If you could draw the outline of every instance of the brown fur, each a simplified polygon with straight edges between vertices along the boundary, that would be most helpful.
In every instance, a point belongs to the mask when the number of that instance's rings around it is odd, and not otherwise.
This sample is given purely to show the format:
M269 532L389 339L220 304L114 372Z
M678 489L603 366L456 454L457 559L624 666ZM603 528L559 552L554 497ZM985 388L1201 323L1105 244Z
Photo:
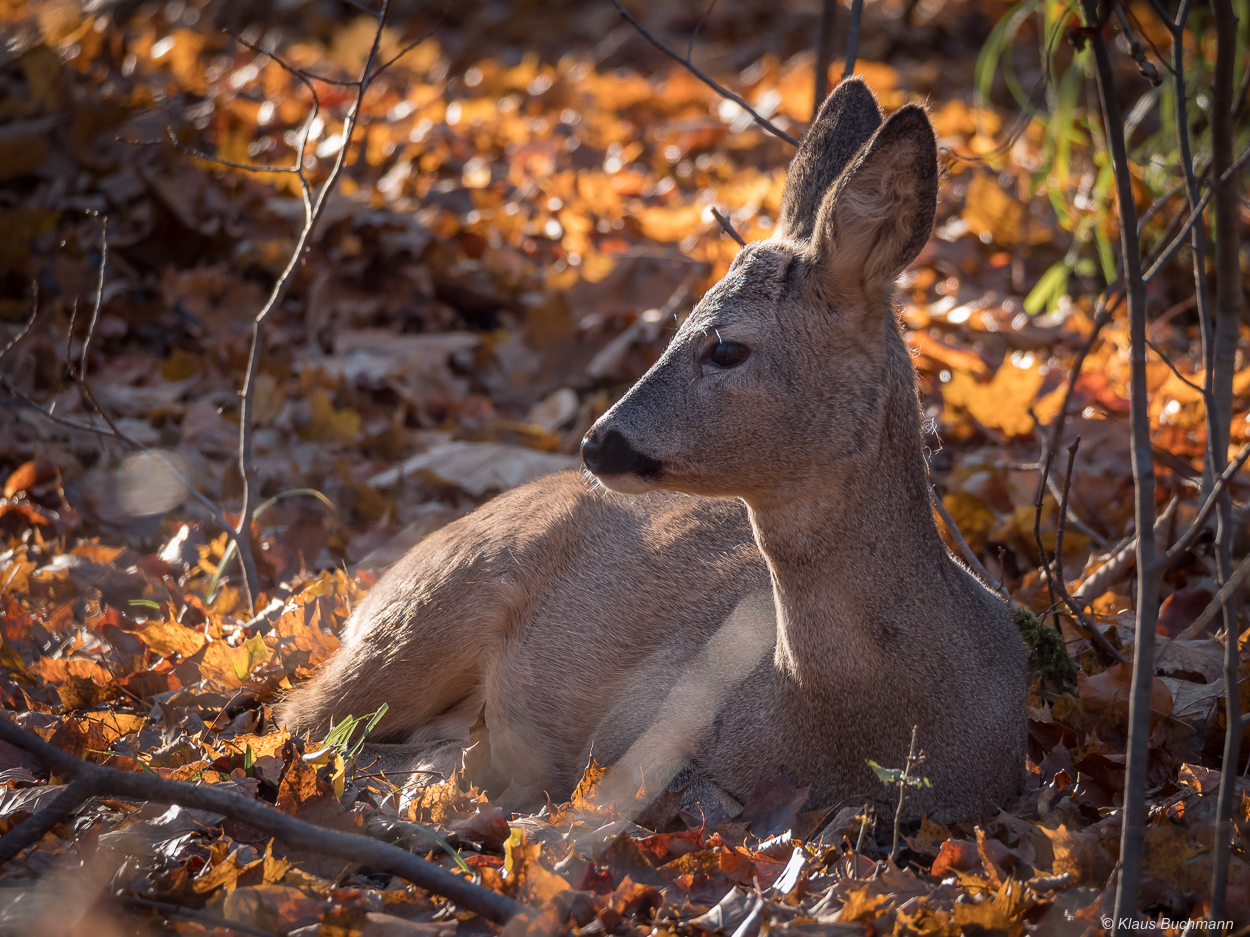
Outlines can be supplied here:
M925 481L913 364L889 306L893 279L925 244L937 202L934 134L922 109L906 106L884 123L867 88L853 79L831 94L794 161L776 237L743 249L726 276L707 293L660 360L588 433L583 458L611 491L591 490L573 473L553 475L501 496L419 544L379 582L353 618L339 654L283 705L280 716L294 731L324 732L330 721L390 704L375 751L389 767L449 771L484 704L494 772L519 802L570 793L589 757L642 771L650 788L687 782L696 800L744 801L759 780L779 770L811 790L812 807L882 791L865 760L901 767L916 724L932 786L913 797L910 809L952 820L976 815L1016 794L1024 775L1025 653L1004 606L947 554L934 525ZM718 369L706 356L718 340L741 342L752 350L744 364Z

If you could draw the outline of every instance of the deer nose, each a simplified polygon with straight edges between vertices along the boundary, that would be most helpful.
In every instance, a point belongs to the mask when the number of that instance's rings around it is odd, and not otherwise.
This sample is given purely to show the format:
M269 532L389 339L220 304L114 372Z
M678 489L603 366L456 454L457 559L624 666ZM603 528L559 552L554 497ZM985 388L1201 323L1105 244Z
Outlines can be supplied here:
M581 447L581 456L584 464L594 475L611 476L633 474L646 478L653 478L659 474L661 466L659 461L636 450L624 435L614 428L604 432L595 427L584 437Z

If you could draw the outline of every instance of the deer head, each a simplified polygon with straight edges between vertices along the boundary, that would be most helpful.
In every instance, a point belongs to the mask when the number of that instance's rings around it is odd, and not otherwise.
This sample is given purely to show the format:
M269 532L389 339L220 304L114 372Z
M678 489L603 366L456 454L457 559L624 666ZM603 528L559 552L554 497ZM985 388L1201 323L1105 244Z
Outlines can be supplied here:
M699 495L743 497L751 505L795 497L804 488L884 459L883 438L894 435L906 442L919 458L914 370L891 309L892 282L927 242L936 212L937 170L934 132L922 107L908 104L884 122L872 94L859 79L842 82L826 100L792 163L775 236L743 247L725 276L704 295L657 363L593 427L582 443L583 462L608 488L629 494L660 487Z

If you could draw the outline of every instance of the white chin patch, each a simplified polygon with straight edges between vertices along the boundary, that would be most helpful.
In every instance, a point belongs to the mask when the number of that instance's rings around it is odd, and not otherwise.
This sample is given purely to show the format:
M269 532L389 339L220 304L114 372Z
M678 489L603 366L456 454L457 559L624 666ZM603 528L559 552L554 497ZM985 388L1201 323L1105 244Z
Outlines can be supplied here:
M657 486L652 482L646 480L633 473L617 475L598 475L594 476L607 488L618 493L629 494L639 494L654 490Z

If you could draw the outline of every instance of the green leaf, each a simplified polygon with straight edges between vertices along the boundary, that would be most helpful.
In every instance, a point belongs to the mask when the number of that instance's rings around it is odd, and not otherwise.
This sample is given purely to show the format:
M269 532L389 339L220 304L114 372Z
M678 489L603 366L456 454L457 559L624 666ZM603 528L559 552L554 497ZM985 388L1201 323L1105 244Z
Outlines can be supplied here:
M897 784L902 778L904 772L900 769L891 769L885 768L871 759L867 759L867 763L873 770L884 785L889 786Z
M1024 301L1024 310L1031 315L1036 315L1045 309L1052 308L1057 305L1059 297L1066 294L1071 268L1065 259L1052 265L1042 276Z
M458 851L448 843L432 829L422 824L409 821L391 821L397 826L404 828L410 828L431 838L452 858L460 869L472 876L473 872Z

